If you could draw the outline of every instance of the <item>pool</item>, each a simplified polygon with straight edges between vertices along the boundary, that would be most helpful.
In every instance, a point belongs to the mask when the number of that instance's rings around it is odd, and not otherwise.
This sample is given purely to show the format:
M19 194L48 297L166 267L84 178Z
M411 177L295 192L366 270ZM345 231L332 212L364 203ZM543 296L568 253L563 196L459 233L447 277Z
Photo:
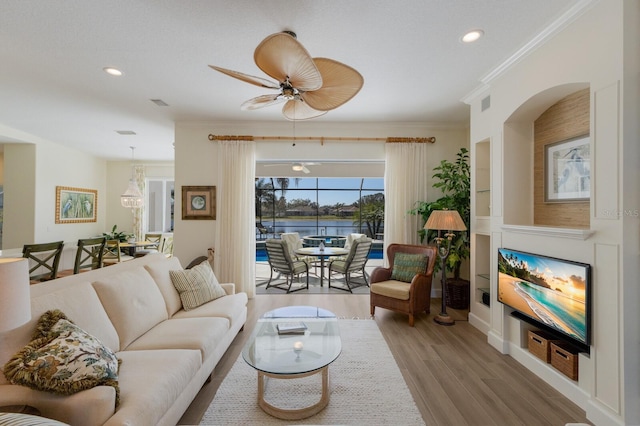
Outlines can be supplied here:
M374 243L369 254L369 259L383 259L383 247L382 243ZM256 262L265 262L268 260L267 256L266 249L263 242L262 244L258 243L256 247Z

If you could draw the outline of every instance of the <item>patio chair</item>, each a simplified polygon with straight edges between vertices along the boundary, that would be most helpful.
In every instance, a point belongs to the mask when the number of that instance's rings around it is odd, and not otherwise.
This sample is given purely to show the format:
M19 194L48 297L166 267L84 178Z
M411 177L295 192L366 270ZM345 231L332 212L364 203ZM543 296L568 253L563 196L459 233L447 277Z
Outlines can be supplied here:
M305 261L295 260L291 257L287 241L280 239L268 239L265 244L269 264L271 269L269 281L266 288L274 287L285 290L288 293L310 288L309 287L309 266ZM306 273L306 286L297 288L293 290L291 289L295 275L296 277L303 273ZM273 274L275 272L283 275L285 279L285 283L276 284L272 284Z
M329 288L334 288L351 292L354 288L364 286L369 286L366 275L365 268L372 245L372 240L368 238L365 237L352 241L349 253L344 260L339 259L333 260L329 263L328 272L329 276L328 283ZM340 273L344 275L346 288L341 286L331 286L331 280L332 272ZM362 282L352 281L352 273L362 273Z
M99 238L78 239L77 248L73 272L74 274L78 274L82 270L90 269L91 270L101 268L103 265L103 260L104 250L106 243L106 237L97 237Z
M393 243L387 247L387 257L391 268L378 267L374 269L370 277L370 312L373 317L376 306L409 315L409 326L413 327L415 315L421 312L430 313L431 288L433 271L437 253L437 248L433 246L398 244Z
M35 244L25 244L23 247L23 257L28 259L30 267L29 272L31 283L36 283L56 279L61 256L64 245L63 240L58 242Z

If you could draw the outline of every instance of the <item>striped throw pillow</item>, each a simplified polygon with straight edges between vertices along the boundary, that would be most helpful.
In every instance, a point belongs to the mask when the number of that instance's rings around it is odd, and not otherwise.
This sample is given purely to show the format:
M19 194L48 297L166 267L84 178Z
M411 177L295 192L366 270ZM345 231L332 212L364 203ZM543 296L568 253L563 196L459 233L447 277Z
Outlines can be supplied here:
M191 269L185 270L173 270L169 272L172 283L178 292L184 309L186 311L194 309L210 301L226 295L226 293L220 285L211 268L209 262L203 262Z

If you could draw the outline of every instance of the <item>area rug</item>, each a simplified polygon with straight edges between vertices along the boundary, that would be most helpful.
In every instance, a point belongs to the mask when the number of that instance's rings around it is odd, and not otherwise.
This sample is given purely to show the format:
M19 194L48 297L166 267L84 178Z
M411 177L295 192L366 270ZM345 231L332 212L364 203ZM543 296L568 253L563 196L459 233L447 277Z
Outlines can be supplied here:
M425 424L399 369L375 321L371 320L339 320L342 345L342 352L338 358L329 368L330 401L328 406L319 413L306 419L291 421L279 420L263 412L257 405L257 372L247 364L240 355L218 390L214 399L204 415L200 425L272 425L295 424L338 425L421 425ZM271 404L285 408L291 408L314 404L320 398L321 378L319 374L305 378L288 380L269 379L265 399Z

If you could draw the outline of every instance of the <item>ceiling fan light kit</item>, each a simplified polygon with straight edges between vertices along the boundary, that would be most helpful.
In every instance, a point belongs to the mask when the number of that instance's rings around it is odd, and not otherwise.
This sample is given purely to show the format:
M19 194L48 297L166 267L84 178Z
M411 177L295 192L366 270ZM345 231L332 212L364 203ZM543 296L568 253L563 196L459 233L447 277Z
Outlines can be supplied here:
M364 80L361 74L353 68L334 60L326 58L313 58L297 39L294 32L285 31L267 36L256 48L254 54L254 61L261 70L277 82L212 65L209 65L212 69L248 83L268 89L278 90L278 94L262 95L245 101L240 108L244 110L253 110L277 104L284 103L282 114L289 120L307 120L321 116L347 102L355 96L363 86Z
M321 165L321 163L313 162L294 162L292 163L277 163L265 164L266 167L287 165L291 164L292 171L301 172L308 174L311 172L307 166L312 166Z

